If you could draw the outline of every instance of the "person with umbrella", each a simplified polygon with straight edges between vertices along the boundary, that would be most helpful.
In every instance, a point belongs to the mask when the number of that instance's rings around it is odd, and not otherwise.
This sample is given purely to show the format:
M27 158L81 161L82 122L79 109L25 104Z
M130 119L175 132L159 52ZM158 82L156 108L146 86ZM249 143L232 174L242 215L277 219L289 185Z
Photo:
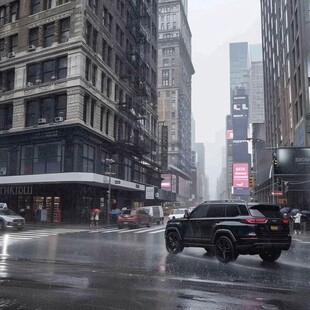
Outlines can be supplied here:
M91 210L91 212L93 215L93 226L98 227L99 223L99 214L101 211L100 209L96 208L95 208Z
M296 233L300 234L301 232L301 214L299 210L296 214L296 215L293 216L294 220L294 234L298 234Z

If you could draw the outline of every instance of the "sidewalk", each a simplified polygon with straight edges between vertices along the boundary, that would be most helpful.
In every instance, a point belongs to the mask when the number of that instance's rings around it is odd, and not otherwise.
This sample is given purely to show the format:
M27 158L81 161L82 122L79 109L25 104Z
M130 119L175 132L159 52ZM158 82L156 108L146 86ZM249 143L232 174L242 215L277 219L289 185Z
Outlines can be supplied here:
M61 223L53 223L39 222L35 223L27 222L26 221L25 228L32 229L44 229L48 228L49 229L53 228L55 229L59 228L74 229L91 229L95 230L97 228L115 228L116 226L116 224L109 224L103 223L105 224L99 224L99 226L97 227L90 227L90 225L88 224L81 224Z

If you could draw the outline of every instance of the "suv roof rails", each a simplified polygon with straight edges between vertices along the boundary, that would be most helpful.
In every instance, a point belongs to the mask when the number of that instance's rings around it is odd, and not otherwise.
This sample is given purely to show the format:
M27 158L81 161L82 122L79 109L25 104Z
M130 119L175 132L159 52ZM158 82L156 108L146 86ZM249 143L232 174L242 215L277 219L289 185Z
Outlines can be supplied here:
M217 203L232 202L246 202L245 200L237 199L225 199L223 200L208 200L203 202L206 203Z

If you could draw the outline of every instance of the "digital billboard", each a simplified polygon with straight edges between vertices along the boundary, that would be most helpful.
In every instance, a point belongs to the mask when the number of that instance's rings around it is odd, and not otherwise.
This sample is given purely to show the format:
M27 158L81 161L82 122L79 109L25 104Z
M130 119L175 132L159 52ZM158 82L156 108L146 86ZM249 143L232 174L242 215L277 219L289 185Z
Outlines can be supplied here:
M234 163L233 166L233 186L236 188L248 188L249 186L249 174L248 176L249 168L248 163Z
M232 107L233 115L237 115L248 116L248 97L247 95L243 95L241 96L234 96L232 100Z
M289 148L279 148L275 150L277 161L277 170L276 174L290 174L303 175L310 174L310 148L297 148L291 147Z

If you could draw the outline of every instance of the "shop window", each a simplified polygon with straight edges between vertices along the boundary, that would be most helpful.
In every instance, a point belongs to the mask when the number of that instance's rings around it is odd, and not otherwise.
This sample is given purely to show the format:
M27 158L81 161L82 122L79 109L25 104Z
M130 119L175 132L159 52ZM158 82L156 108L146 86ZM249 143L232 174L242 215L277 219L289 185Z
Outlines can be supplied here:
M9 150L6 148L1 148L0 151L0 177L8 174L9 158Z
M13 104L11 103L9 104L0 105L0 130L8 130L12 128L13 112Z
M40 144L29 146L22 146L21 169L21 174L35 174L54 173L61 172L61 164L62 160L61 151L61 143L59 142L52 143Z
M95 148L89 145L85 144L83 146L83 172L94 172Z

